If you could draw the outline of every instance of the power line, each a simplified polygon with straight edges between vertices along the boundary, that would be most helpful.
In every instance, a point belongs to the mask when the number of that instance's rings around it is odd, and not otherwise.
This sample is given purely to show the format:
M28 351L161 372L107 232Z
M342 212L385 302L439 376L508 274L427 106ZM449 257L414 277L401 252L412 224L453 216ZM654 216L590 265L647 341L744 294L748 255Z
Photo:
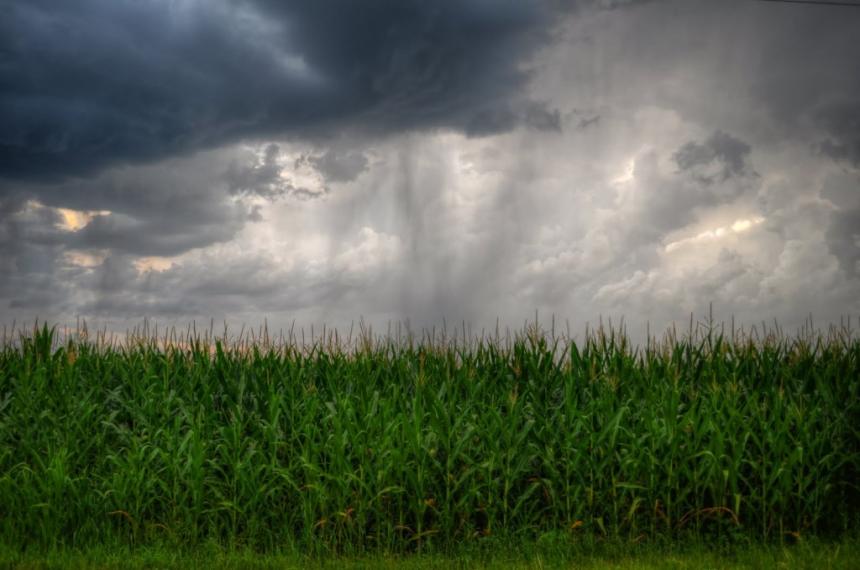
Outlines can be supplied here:
M830 6L851 7L860 8L860 3L856 3L831 0L757 0L763 2L790 3L798 4L817 5Z

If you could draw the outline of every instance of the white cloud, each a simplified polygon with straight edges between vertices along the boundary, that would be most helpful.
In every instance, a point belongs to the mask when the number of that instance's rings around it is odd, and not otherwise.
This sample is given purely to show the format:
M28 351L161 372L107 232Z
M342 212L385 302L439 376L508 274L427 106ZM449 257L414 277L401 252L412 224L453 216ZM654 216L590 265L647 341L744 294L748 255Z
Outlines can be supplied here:
M351 276L358 277L373 276L377 271L382 271L389 265L398 261L402 250L402 244L397 236L376 232L372 228L364 226L360 231L356 241L349 244L335 256L331 263L335 270L343 271Z

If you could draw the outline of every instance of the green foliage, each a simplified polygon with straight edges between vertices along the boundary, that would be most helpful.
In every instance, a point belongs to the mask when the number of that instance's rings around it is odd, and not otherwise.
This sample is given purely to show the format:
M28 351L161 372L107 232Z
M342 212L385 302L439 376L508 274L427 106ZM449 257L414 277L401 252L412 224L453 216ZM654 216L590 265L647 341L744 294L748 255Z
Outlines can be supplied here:
M193 549L142 547L135 549L94 547L83 550L63 549L22 553L16 548L4 549L0 544L0 567L32 570L69 569L164 570L216 569L304 570L313 568L339 570L428 570L432 569L541 570L548 568L566 568L580 570L671 570L766 569L855 570L860 556L860 543L856 539L846 538L836 542L811 541L790 545L753 544L730 548L716 548L692 542L669 545L634 545L608 541L586 549L568 540L555 546L521 542L509 543L494 549L459 548L450 552L400 555L391 553L374 552L348 556L308 556L294 551L261 553L248 549L224 549L209 544Z
M291 544L302 552L342 553L435 551L457 545L512 540L558 543L615 540L650 542L688 537L728 542L802 540L809 535L840 535L858 522L860 467L860 343L843 330L831 335L692 335L634 347L618 331L597 331L578 344L531 329L510 340L375 339L366 333L353 343L328 335L308 346L260 337L230 341L206 335L134 339L122 345L89 341L84 334L60 344L54 330L45 326L0 351L0 539L23 548L221 544L272 552Z

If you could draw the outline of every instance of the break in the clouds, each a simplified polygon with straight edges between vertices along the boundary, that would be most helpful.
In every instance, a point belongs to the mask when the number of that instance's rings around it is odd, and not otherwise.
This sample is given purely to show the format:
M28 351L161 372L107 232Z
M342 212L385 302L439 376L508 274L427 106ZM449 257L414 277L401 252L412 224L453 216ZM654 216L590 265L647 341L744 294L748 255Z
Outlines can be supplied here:
M465 320L478 327L552 313L578 326L603 314L659 326L714 305L718 316L796 324L811 314L822 322L860 313L860 51L855 39L860 9L742 0L715 2L679 0L292 2L257 0L85 1L73 3L38 0L0 5L0 320L45 318L66 323L79 316L116 326L148 316L171 322L213 318L239 322L291 323L409 320L416 325Z

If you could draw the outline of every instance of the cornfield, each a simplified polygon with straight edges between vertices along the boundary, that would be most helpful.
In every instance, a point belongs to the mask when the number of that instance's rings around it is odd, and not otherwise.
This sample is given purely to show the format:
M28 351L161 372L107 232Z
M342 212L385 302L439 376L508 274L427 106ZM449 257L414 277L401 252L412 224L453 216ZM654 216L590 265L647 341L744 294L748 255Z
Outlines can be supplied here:
M691 537L777 541L845 533L857 524L860 501L860 343L845 327L790 337L778 331L723 332L711 327L633 345L621 329L593 329L579 342L534 327L506 336L375 336L367 331L347 339L328 332L311 341L258 334L233 338L199 333L131 336L122 344L83 334L61 336L45 326L5 341L0 356L0 541L24 547L162 543L192 545L210 541L273 552L287 544L312 552L413 551L499 538L528 541L549 534L567 542L619 538L637 542Z

